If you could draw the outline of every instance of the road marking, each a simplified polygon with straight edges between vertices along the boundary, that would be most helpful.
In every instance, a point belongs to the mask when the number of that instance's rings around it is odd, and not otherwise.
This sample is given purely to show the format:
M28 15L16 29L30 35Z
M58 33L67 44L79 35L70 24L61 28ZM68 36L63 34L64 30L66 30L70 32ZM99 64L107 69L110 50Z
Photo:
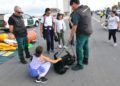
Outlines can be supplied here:
M94 20L100 23L100 20L94 17L92 17Z

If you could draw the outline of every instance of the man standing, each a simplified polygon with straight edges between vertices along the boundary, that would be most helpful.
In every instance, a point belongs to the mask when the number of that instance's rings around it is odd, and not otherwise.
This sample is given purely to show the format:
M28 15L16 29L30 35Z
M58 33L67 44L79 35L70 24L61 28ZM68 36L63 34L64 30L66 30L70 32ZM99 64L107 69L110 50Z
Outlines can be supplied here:
M17 41L18 45L18 53L20 60L21 63L26 64L27 62L24 57L23 51L25 51L26 57L26 58L30 58L30 54L28 48L28 41L27 34L27 30L24 24L23 18L22 17L22 13L23 13L21 8L19 6L15 6L13 15L10 17L8 21L9 25L10 33L11 31L14 35Z
M73 69L71 70L79 70L84 68L84 65L82 64L86 64L87 65L88 64L89 54L89 45L88 47L89 38L92 33L91 17L91 12L89 7L88 6L80 5L80 4L79 0L71 0L70 3L70 7L71 5L72 9L74 12L72 15L72 22L73 24L70 37L69 41L71 41L75 33L76 33L76 48L77 60L77 64L71 68Z

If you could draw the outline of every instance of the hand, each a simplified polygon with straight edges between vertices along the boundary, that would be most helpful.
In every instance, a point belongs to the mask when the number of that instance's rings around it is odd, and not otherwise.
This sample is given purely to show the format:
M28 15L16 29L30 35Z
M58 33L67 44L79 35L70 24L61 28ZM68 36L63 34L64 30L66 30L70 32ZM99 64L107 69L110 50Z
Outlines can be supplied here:
M58 61L61 61L62 59L63 58L58 58Z

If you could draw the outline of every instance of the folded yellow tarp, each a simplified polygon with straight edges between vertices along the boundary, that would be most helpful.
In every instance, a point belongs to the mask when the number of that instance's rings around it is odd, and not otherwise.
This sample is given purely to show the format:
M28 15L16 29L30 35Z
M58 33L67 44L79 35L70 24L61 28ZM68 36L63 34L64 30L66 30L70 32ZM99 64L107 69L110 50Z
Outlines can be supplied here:
M0 44L0 50L6 50L4 51L9 50L16 50L16 47L10 46L9 44L1 43Z

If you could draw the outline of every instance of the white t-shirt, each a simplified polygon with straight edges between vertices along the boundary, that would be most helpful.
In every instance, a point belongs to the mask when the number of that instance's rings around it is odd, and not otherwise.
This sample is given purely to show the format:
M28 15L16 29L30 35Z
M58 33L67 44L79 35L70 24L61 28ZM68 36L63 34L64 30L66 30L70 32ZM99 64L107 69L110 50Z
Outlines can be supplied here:
M110 16L108 20L108 29L117 29L118 27L118 23L120 20L118 16L113 16L115 17Z
M30 64L30 67L33 69L37 69L41 66L43 66L41 65L45 62L41 61L40 60L40 59L34 55L33 54L33 58Z
M41 20L41 23L44 23L44 26L48 27L46 26L52 26L54 21L53 17L51 16L43 16Z
M65 31L66 30L66 26L64 20L56 20L55 25L56 23L56 29L59 34L61 32L59 31L63 29Z

